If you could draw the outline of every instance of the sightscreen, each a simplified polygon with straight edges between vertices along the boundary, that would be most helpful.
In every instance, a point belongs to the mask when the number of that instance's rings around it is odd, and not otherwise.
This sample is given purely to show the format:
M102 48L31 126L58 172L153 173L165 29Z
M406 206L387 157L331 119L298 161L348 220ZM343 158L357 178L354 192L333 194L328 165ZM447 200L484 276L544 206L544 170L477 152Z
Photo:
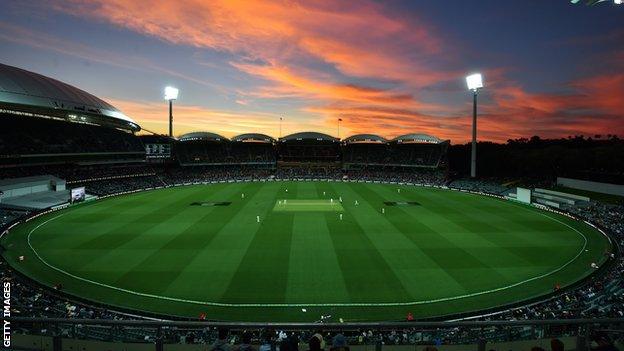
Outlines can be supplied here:
M517 200L524 203L530 204L531 202L531 189L517 187Z

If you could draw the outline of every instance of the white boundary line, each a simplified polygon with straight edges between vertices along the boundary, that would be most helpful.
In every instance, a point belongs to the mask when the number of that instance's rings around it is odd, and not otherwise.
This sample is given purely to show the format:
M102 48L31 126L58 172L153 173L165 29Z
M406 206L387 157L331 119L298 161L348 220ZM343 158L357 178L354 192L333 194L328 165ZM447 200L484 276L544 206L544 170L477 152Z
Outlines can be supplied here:
M554 270L510 285L483 291L467 294L435 299L404 302L359 303L224 303L183 299L139 292L121 288L98 282L75 275L50 264L41 257L32 245L30 239L33 232L49 222L61 217L68 213L60 214L41 223L29 231L27 238L28 245L40 261L50 268L75 279L102 287L128 293L133 295L170 301L212 306L221 307L331 307L383 307L419 305L450 301L483 295L506 290L537 280L541 279L561 271L577 259L584 251L587 245L588 241L587 237L577 229L564 222L543 213L537 213L541 215L564 225L579 234L584 240L583 246L579 252L570 260L563 265Z

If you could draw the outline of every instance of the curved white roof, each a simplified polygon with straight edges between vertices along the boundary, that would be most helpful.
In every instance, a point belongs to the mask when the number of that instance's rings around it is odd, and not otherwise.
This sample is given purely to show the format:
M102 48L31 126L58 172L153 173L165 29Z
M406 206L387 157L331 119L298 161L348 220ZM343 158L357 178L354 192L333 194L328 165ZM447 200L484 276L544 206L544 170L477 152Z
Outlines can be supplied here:
M411 133L412 134L407 134L399 136L391 140L394 142L405 143L440 143L443 141L436 137L427 134Z
M136 122L108 103L78 88L49 77L8 65L0 64L0 103L31 107L46 110L57 111L61 110L78 114L85 114L98 117L110 118L131 124L132 129L140 129Z
M356 134L358 135L354 135L350 136L343 140L346 143L386 143L387 141L386 139L378 135L372 134Z
M193 141L197 140L208 141L214 141L218 142L229 141L229 139L225 137L215 133L209 132L191 132L182 135L178 138L180 142L181 141Z
M317 132L300 132L292 134L280 138L280 141L306 140L312 140L333 141L338 141L339 139L323 133Z
M231 139L232 141L241 142L247 141L262 142L271 143L275 142L275 139L265 134L257 133L244 133L246 134L241 134L236 136Z

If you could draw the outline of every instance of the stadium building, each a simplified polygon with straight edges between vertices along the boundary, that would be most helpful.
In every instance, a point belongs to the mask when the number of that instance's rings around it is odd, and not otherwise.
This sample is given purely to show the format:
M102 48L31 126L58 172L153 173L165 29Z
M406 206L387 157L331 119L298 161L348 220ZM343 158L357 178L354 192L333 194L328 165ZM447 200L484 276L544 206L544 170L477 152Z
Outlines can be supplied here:
M569 190L546 186L544 179L508 176L472 179L459 175L449 156L468 162L462 145L453 152L451 141L420 133L409 133L389 139L373 134L360 134L341 139L311 130L278 138L251 132L229 138L206 130L177 136L137 135L142 127L102 99L60 81L8 65L0 65L0 249L3 280L12 283L11 322L15 328L14 343L25 349L108 349L121 345L129 349L185 350L215 341L227 329L233 343L248 342L290 348L319 331L322 338L339 332L355 349L412 347L443 342L463 349L518 348L557 337L581 350L588 344L587 333L602 328L620 328L624 310L623 262L618 250L624 239L624 210L616 193L622 184L590 183L615 197L597 197L595 192L572 192L587 184L582 180L565 180Z
M54 79L11 66L0 64L0 116L3 127L1 137L2 157L0 161L4 165L53 163L92 161L144 161L144 151L140 142L133 134L141 129L133 120L106 102L84 91Z

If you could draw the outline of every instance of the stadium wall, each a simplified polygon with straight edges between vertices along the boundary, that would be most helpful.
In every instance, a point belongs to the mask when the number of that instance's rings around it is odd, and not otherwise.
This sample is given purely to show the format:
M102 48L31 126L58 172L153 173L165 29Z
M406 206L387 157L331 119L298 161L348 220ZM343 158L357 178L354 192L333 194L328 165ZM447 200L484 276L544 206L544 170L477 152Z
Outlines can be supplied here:
M155 344L149 343L112 342L66 338L58 338L64 350L81 350L104 351L115 350L138 351L159 350ZM12 346L21 350L50 350L54 344L54 338L49 336L14 334L12 338ZM550 349L550 338L502 342L489 342L482 344L488 349L527 350L537 346L546 349ZM206 344L181 344L162 344L162 351L202 351L208 349ZM428 345L434 345L433 340L416 345L384 345L382 349L390 351L412 351L425 350ZM436 349L440 351L480 351L479 344L456 344L454 345L436 345ZM380 349L374 344L351 345L347 347L352 351L372 351ZM559 337L566 349L575 349L577 345L577 337ZM308 344L300 343L298 348L306 349ZM256 350L260 345L253 345ZM331 339L325 341L331 343Z
M557 185L563 186L576 189L589 191L613 195L624 196L624 185L620 185L607 183L603 183L569 178L561 177L557 177Z

